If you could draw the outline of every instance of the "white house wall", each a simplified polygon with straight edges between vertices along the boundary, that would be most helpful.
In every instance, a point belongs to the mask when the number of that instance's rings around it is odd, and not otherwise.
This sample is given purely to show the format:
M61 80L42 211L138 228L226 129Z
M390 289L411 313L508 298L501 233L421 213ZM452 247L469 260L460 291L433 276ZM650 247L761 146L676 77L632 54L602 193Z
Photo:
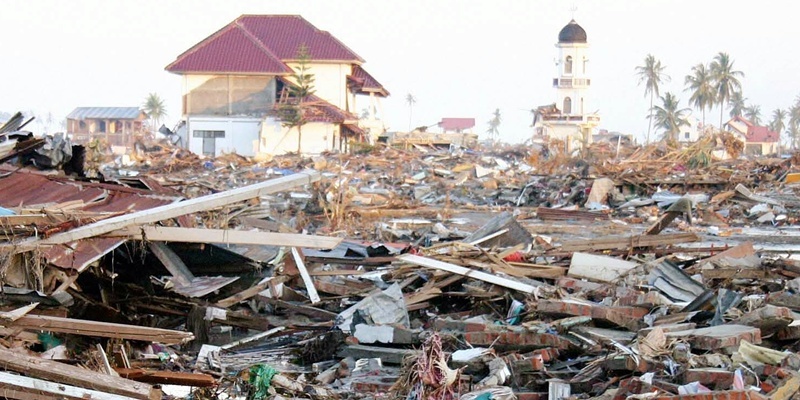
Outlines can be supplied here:
M224 131L225 137L213 139L215 146L215 157L225 153L235 153L245 156L255 156L258 150L258 141L262 123L262 119L237 117L230 118L214 117L191 117L187 118L188 149L197 154L203 154L203 138L195 137L194 132L199 131Z
M293 152L297 152L298 142L298 130L295 128L289 129L282 126L279 122L268 120L262 125L261 136L261 153L277 155ZM302 144L301 149L303 153L317 154L334 149L333 148L335 140L338 144L338 126L330 123L313 122L302 125Z
M343 110L353 111L352 108L348 110L347 103L347 76L352 73L352 65L348 64L322 63L312 63L308 65L309 68L308 72L314 75L315 82L314 83L315 94L319 97ZM295 70L300 66L295 63L286 63Z

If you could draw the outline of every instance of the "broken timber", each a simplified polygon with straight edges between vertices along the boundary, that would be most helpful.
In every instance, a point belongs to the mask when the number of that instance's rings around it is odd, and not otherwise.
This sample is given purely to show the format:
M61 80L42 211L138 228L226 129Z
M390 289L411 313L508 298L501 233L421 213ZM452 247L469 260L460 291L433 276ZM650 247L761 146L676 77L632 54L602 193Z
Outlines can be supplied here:
M269 232L233 230L150 226L143 227L131 227L111 232L106 237L124 237L137 240L194 243L205 243L253 245L286 246L309 248L330 249L335 247L344 239L335 237Z
M194 335L188 332L121 324L38 315L26 315L6 325L10 328L20 328L30 330L41 330L78 335L136 340L169 344L181 344L194 339Z
M497 285L527 293L533 293L536 288L530 285L475 270L429 258L408 254L398 256L399 260L409 263L421 266L450 272Z
M0 349L0 367L7 370L27 374L35 374L37 377L61 384L70 385L78 387L90 387L95 390L109 394L144 400L157 399L161 398L160 390L154 388L148 384L140 383L126 379L109 375L38 357L34 357L4 349ZM22 388L13 388L18 391Z
M132 226L152 223L202 211L206 211L227 205L278 192L302 185L314 183L321 179L321 175L317 171L310 170L231 190L169 204L141 211L110 218L87 225L43 239L32 238L22 242L22 250L31 245L61 244L102 235Z
M694 233L675 233L677 234L653 235L643 235L615 238L607 238L564 242L561 246L553 249L556 252L580 252L610 250L621 250L642 247L649 247L662 246L700 241L700 237Z

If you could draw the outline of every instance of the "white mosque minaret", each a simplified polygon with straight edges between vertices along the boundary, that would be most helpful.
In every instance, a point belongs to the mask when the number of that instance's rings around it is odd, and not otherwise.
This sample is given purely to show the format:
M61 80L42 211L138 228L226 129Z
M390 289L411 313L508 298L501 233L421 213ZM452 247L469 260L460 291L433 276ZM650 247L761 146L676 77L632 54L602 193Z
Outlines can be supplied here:
M592 131L599 123L600 117L593 113L588 102L588 93L591 83L589 76L589 60L588 53L589 47L586 31L573 19L560 30L556 46L558 50L557 69L557 77L553 79L553 86L556 90L556 100L554 105L539 107L535 127L535 135L534 140L539 141L551 138L564 140L568 151L591 143Z

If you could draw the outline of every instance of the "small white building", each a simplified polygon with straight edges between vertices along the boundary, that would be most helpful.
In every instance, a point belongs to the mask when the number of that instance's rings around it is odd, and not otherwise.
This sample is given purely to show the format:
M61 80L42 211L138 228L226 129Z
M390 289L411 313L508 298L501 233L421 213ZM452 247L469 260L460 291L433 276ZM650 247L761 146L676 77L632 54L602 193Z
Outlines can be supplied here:
M589 46L586 31L572 19L559 33L556 45L558 49L557 77L553 79L553 86L556 90L556 103L550 106L539 107L534 125L534 141L542 142L552 138L564 141L568 152L583 145L591 144L593 131L599 124L601 118L596 113L592 112L588 100L588 92L591 84L588 67L589 60L588 55Z
M692 115L688 115L686 118L690 125L684 125L680 127L680 130L677 136L678 141L682 143L691 143L695 142L699 140L702 132L702 125L700 121Z

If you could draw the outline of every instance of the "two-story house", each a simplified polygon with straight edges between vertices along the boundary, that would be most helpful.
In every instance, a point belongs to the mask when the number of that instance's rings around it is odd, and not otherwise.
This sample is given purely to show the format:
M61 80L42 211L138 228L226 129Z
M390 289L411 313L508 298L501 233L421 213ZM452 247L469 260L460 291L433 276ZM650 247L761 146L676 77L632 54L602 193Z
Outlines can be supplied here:
M310 96L305 114L306 124L302 126L302 153L315 153L344 148L349 140L372 141L386 130L380 114L380 99L389 95L388 91L363 68L364 60L330 33L318 29L299 15L243 15L177 57L165 70L183 76L182 116L185 123L178 132L191 151L201 154L218 155L223 152L235 152L242 155L277 154L298 151L298 129L286 127L279 118L280 103L287 101L287 86L295 84L292 77L299 66L299 49L304 46L308 51L307 72L314 75L314 96ZM369 96L369 117L358 121L356 95Z

